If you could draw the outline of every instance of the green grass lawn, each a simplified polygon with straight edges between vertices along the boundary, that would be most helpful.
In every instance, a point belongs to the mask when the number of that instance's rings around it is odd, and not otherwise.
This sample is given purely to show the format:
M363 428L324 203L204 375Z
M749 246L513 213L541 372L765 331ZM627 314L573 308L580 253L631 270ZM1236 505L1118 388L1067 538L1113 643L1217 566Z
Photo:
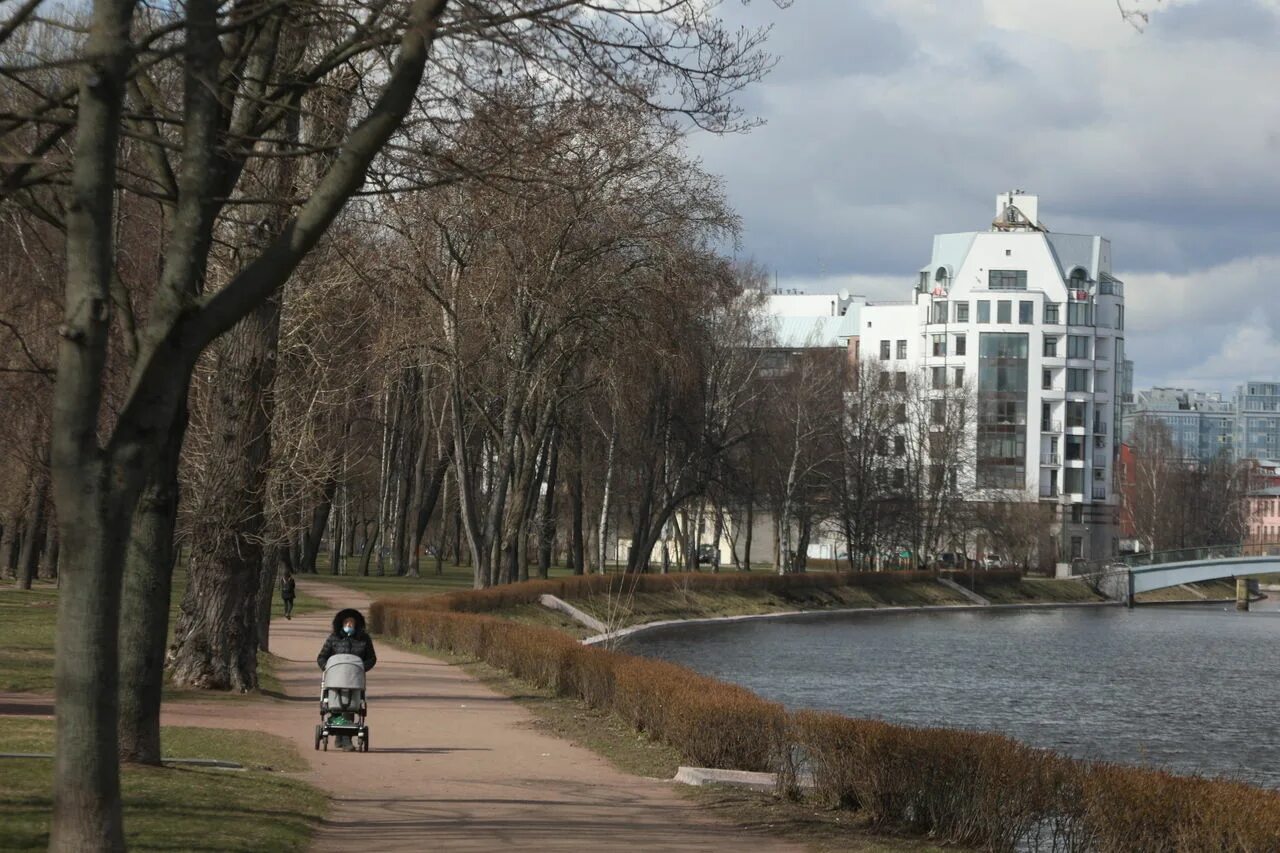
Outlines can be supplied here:
M168 728L163 731L166 756L216 758L239 762L252 769L245 772L177 767L151 768L125 766L122 772L126 839L131 850L214 851L305 850L326 809L328 797L314 787L272 771L302 771L307 765L290 742L265 734L214 729ZM46 759L2 759L5 784L0 787L0 847L6 850L44 850L47 846L50 814L52 762ZM50 752L52 745L51 720L9 719L0 730L0 752Z
M52 692L53 686L54 634L56 619L57 588L50 582L40 581L28 591L0 587L0 621L7 635L4 655L0 657L0 691L19 692ZM185 571L175 573L169 620L170 634L173 629L187 581ZM329 609L323 601L300 591L293 610L297 614ZM283 618L282 603L277 592L273 599L273 617ZM270 660L264 655L259 662L270 679Z

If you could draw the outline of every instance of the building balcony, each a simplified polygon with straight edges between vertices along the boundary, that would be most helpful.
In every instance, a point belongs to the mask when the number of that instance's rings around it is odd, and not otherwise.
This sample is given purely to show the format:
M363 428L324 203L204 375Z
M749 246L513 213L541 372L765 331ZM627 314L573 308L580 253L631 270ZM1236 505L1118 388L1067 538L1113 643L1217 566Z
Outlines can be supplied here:
M1042 453L1040 457L1040 465L1046 467L1058 467L1061 463L1061 459L1060 454L1054 453Z
M1041 426L1041 433L1052 433L1057 434L1062 432L1062 425L1061 421L1042 421Z
M1043 500L1055 500L1059 498L1061 494L1060 490L1058 488L1045 485L1041 485L1039 491L1039 497Z
M1106 435L1108 432L1108 426L1106 422L1095 422L1093 428L1093 433L1096 435Z

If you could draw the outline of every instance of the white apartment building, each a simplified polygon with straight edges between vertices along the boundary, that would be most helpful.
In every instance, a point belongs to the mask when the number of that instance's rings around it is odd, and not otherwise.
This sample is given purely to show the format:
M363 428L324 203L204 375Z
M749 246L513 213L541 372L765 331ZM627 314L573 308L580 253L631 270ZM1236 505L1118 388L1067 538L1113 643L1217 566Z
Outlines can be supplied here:
M959 490L973 500L1039 499L1055 506L1060 571L1073 558L1100 560L1117 552L1117 535L1113 469L1120 416L1120 380L1124 358L1124 285L1111 274L1111 243L1101 236L1052 233L1039 220L1038 197L1015 191L999 195L990 230L935 235L930 262L921 269L909 301L901 304L851 304L845 314L854 316L860 341L852 344L863 358L879 358L889 370L921 370L928 387L964 385L977 393L977 423L972 436L975 464Z

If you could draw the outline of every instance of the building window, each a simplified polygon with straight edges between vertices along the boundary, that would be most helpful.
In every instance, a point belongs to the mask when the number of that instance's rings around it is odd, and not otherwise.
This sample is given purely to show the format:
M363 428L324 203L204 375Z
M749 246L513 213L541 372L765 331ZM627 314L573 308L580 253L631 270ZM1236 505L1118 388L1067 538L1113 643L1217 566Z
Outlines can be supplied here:
M900 457L905 455L906 451L905 444L905 437L901 435L894 436L894 451L895 455Z
M886 391L890 389L891 380L889 372L885 371L879 374L879 389Z
M896 344L897 359L907 359L907 340L898 340Z
M1057 357L1057 349L1058 337L1046 335L1044 338L1043 355L1046 357Z
M955 307L955 322L960 323L969 323L969 303L965 301L954 303Z
M946 356L946 334L936 334L932 336L932 356Z
M945 425L945 401L941 399L931 400L931 423L935 425Z
M1052 390L1053 384L1053 380L1052 371L1048 369L1044 369L1042 372L1042 390Z
M907 372L897 372L895 375L895 391L904 392L907 390Z
M932 389L939 390L945 389L946 385L946 379L945 377L946 371L945 367L932 367Z
M888 340L882 340L880 343L880 359L886 361L890 359L891 355L891 342Z
M989 290L1027 290L1027 272L1023 270L989 270Z
M1031 301L1019 301L1019 324L1034 324L1034 303Z
M1066 436L1065 451L1065 458L1069 461L1083 461L1085 457L1085 441L1083 436L1073 435Z
M1083 494L1084 488L1084 472L1082 468L1066 468L1063 473L1064 487L1064 491L1070 494Z
M963 335L956 335L955 340L955 354L958 356L966 355L966 336L962 334Z
M1090 371L1087 369L1069 368L1067 371L1067 392L1089 392Z
M1124 329L1124 306L1122 305L1117 306L1117 320L1116 327L1119 331Z
M1085 336L1071 335L1067 335L1067 357L1077 359L1090 359L1090 338Z
M932 318L931 322L936 323L946 323L948 314L948 302L945 300L935 300L932 305Z
M997 324L1010 324L1012 321L1012 302L1008 300L1001 300L997 302Z
M990 302L987 300L979 300L977 303L977 321L980 325L990 323Z
M1110 346L1107 339L1098 339L1095 343L1095 350L1096 360L1103 361L1109 360L1109 352Z
M1080 401L1069 401L1066 406L1066 426L1069 428L1083 428L1086 426L1087 414L1087 403Z
M1071 539L1071 559L1074 560L1083 558L1083 542L1082 537L1074 536Z
M957 388L962 388L964 384L965 371L965 367L958 367L954 369L954 386Z
M1079 504L1076 504L1071 506L1071 522L1075 524L1083 524L1083 505Z
M906 474L905 469L899 468L894 470L893 475L893 488L897 490L903 490L905 487Z
M1092 305L1087 302L1070 302L1068 305L1068 325L1083 326L1093 326L1092 313Z
M1044 306L1044 315L1043 322L1047 325L1055 325L1060 323L1060 303L1046 303Z
M888 436L882 434L877 437L876 444L876 454L883 456L887 456L889 447L888 442Z

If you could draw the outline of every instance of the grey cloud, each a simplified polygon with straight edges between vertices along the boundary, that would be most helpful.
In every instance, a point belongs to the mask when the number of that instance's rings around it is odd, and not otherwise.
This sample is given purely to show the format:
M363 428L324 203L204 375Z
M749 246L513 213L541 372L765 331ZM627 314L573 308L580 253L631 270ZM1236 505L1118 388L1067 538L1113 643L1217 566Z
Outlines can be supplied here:
M1248 39L1247 33L1271 33L1278 14L1257 2L1209 0L1162 3L1141 36L1108 15L1064 35L1062 11L1051 5L1027 8L1022 0L802 0L782 12L769 3L725 4L745 21L776 23L772 46L783 58L777 73L752 91L749 105L769 123L747 137L695 138L693 147L711 170L726 175L730 197L746 223L742 250L790 280L859 275L906 281L927 258L933 233L984 228L991 218L994 193L1016 187L1040 194L1042 217L1053 230L1104 234L1112 239L1117 274L1146 286L1161 273L1183 281L1210 271L1218 288L1216 301L1133 301L1131 345L1140 377L1187 376L1234 362L1225 349L1248 320L1255 337L1280 330L1272 287L1280 274L1250 275L1250 259L1272 257L1280 227L1280 105L1267 82L1280 78L1274 35ZM1171 327L1186 332L1172 348L1164 338ZM1185 305L1188 321L1168 313L1169 305ZM1138 323L1138 312L1150 310L1159 324Z

